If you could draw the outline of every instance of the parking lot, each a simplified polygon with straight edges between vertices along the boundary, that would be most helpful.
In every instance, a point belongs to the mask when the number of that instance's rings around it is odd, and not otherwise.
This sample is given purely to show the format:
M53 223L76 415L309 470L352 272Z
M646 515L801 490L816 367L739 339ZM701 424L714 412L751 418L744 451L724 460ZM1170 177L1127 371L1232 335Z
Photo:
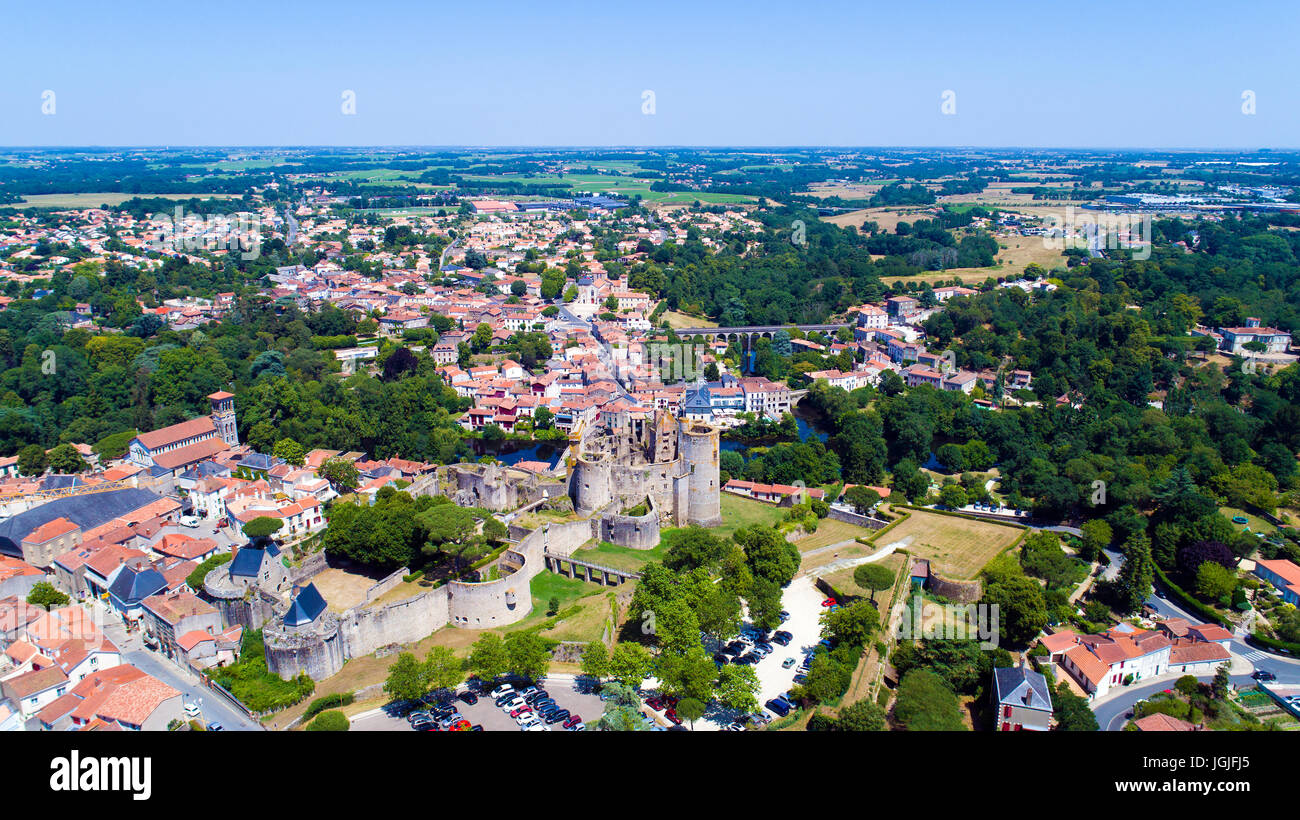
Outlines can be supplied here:
M582 718L584 722L594 722L603 714L604 706L598 695L579 691L575 687L575 681L572 676L558 676L550 676L539 685L549 693L559 706ZM480 694L476 704L468 704L457 698L452 703L460 714L472 724L482 725L484 731L521 731L519 726L506 710L497 707L489 694ZM352 731L413 731L405 717L380 711L354 719L351 726ZM560 723L547 727L552 731L565 731ZM458 692L465 692L467 687L461 686ZM515 685L521 690L523 685Z
M824 596L817 590L812 577L807 576L795 579L783 592L782 604L789 617L777 629L791 633L792 639L786 647L773 643L773 651L754 665L760 686L758 697L761 711L769 720L777 716L762 706L766 701L791 689L806 652L816 646L821 639L821 618L825 609L821 606ZM717 709L695 724L695 729L701 731L719 731L740 716ZM788 668L783 665L787 659L794 659L794 663ZM746 618L745 626L751 625Z

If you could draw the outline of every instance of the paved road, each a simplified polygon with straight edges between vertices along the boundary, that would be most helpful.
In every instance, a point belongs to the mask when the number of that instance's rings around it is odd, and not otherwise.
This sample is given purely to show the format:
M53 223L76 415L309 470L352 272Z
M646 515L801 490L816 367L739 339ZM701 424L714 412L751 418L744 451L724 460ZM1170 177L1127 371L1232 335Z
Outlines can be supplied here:
M1102 731L1120 731L1126 723L1125 716L1139 700L1172 687L1177 676L1169 676L1164 680L1139 686L1123 687L1118 695L1092 707ZM1246 643L1238 637L1230 642L1229 649L1234 657L1234 665L1239 670L1250 668L1265 669L1274 673L1281 684L1300 684L1300 660L1264 652ZM1182 609L1175 602L1152 595L1146 602L1163 618L1182 617L1196 624L1204 620ZM1249 674L1233 674L1229 679L1233 685L1246 688L1256 684ZM1214 674L1196 676L1199 681L1212 681Z
M1265 669L1277 675L1277 682L1284 684L1300 684L1300 659L1293 658L1264 651L1247 643L1241 635L1235 635L1229 647L1231 653L1244 659L1255 667ZM1204 620L1182 609L1173 601L1152 596L1145 602L1164 617L1181 617L1198 624Z
M138 633L127 635L121 622L112 617L105 625L105 634L120 649L122 663L132 665L168 684L183 694L186 703L201 701L202 717L205 722L219 722L226 730L243 731L260 731L264 728L256 721L234 707L223 696L204 687L192 673L182 669L164 656L144 647Z
M1171 676L1167 679L1141 686L1124 687L1121 694L1096 706L1093 710L1102 731L1121 731L1127 721L1126 716L1139 700L1168 689L1172 689L1178 676ZM1229 677L1230 683L1242 687L1254 686L1254 681L1247 675L1238 675ZM1199 681L1208 682L1213 680L1214 674L1196 676Z

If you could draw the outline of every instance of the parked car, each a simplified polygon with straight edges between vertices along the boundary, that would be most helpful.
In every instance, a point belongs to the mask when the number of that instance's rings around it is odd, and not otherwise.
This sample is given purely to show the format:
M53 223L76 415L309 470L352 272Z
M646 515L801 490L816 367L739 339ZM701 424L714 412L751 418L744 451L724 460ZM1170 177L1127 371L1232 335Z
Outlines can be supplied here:
M473 705L477 703L479 699L475 693L467 690L458 694L456 698L469 705Z
M578 724L583 722L579 715L568 715L562 724L564 729L571 729Z
M544 724L540 722L534 722L523 727L523 731L549 731L549 728Z
M189 528L196 528L200 526L200 519L195 516L181 516L179 521L182 526Z
M789 611L782 610L779 614L779 618L782 623L789 619L790 615Z
M221 723L217 722L213 722L207 725L208 731L223 731L224 729Z
M719 665L724 665L730 662L731 657L726 654L721 652L718 652L713 655L714 662Z
M197 718L200 716L201 712L200 708L197 703L186 703L184 709L185 715L190 718Z
M569 731L585 731L586 727L584 722L580 721L570 726L565 728Z
M513 686L509 684L504 684L492 690L491 694L493 698L499 698L509 693L513 693L515 691Z
M792 682L799 684L803 684L808 679L806 674L801 673L795 675Z
M544 719L547 724L552 724L566 720L570 717L570 712L567 710L562 708L548 713L544 718Z
M780 697L776 697L766 702L765 706L771 711L781 717L788 715L793 708L792 704Z
M821 603L821 607L830 607L836 605L837 601L833 598L825 598Z
M726 731L745 731L745 726L741 723L736 721L727 725L725 728Z
M522 716L533 713L533 707L526 705L521 705L510 712L511 717L518 719Z
M794 658L790 657L785 659L782 663L782 668L786 669L790 669L795 665L796 661Z

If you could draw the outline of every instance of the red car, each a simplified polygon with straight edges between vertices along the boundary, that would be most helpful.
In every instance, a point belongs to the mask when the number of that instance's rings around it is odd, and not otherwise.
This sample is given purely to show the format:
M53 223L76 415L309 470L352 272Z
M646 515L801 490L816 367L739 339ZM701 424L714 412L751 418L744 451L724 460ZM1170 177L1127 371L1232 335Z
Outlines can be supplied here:
M653 709L660 712L664 707L663 700L659 697L654 697L646 699L645 703Z
M669 708L665 713L665 717L675 725L682 725L682 720L677 715L674 709Z
M529 713L533 711L531 706L525 705L513 710L510 714L512 718L518 718L521 714Z
M562 724L563 728L568 729L582 722L581 716L574 714L564 720Z
M822 607L829 607L833 606L837 604L836 600L832 598L826 598L821 604Z
M461 719L450 726L448 731L470 731L471 725L469 721L465 719Z

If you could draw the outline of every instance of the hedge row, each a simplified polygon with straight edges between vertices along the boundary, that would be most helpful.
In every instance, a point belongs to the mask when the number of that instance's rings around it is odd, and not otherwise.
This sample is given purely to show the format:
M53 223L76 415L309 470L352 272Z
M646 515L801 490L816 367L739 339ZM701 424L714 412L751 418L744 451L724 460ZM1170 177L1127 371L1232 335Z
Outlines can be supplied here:
M329 694L313 700L304 713L303 720L308 720L324 710L349 705L354 702L354 692Z
M1300 643L1289 642L1269 637L1260 631L1256 631L1252 636L1254 641L1268 648L1277 650L1300 656Z
M1172 581L1160 567L1153 564L1155 572L1163 586L1181 603L1198 613L1209 621L1230 628L1234 625L1217 611L1196 599Z

